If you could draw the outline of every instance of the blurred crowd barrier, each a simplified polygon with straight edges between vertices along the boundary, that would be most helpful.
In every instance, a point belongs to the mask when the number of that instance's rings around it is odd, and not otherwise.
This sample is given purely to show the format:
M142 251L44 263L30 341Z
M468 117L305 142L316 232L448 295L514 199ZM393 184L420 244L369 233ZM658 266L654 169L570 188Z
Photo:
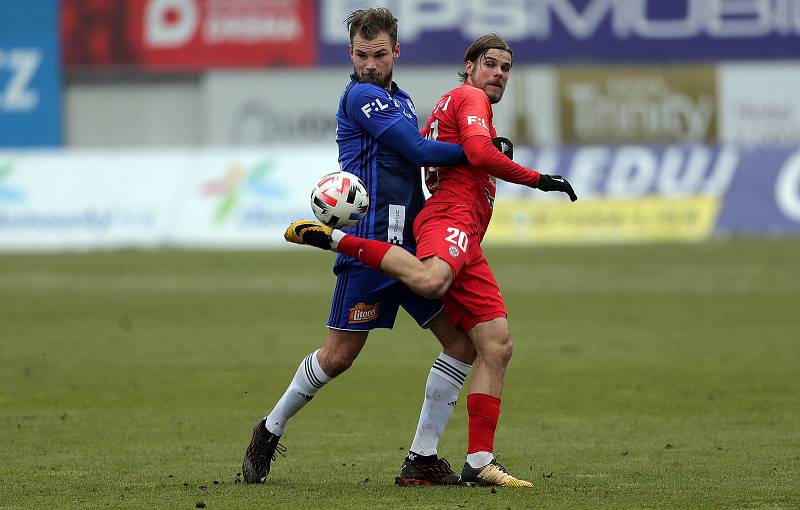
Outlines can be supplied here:
M318 177L336 168L337 148L326 144L239 149L167 150L77 150L0 152L0 250L54 250L141 247L267 248L287 246L281 235L291 220L310 217L309 193ZM712 237L745 234L800 235L800 148L751 148L729 145L597 145L568 148L517 147L514 154L521 163L563 175L571 181L581 199L573 204L562 196L500 182L494 209L494 218L486 242L495 245L564 244L706 240Z
M514 48L514 68L503 100L493 107L497 133L513 140L520 163L571 179L582 200L572 205L535 191L499 183L494 222L486 241L500 244L697 240L726 234L800 234L800 163L795 150L800 144L800 0L32 0L0 3L0 249L79 249L143 246L282 247L281 232L288 219L309 216L307 193L317 177L336 168L335 111L351 71L344 20L353 9L386 4L399 18L400 55L394 79L412 95L421 125L441 94L457 86L465 49L476 36L495 30Z

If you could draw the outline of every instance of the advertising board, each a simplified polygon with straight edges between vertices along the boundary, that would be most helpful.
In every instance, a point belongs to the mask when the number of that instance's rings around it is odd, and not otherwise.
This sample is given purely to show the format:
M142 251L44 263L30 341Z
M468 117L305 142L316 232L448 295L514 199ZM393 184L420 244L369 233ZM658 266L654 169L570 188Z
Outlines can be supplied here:
M414 63L460 62L467 47L475 38L488 32L498 32L512 45L516 62L532 63L573 61L644 62L795 58L800 55L800 3L794 0L421 0L320 0L320 63L336 63L338 47L347 42L347 34L342 22L352 10L378 4L389 6L399 20L399 34L404 60Z
M176 191L191 169L188 154L172 152L131 153L67 151L26 152L0 153L0 243L3 249L51 250L62 249L88 249L136 246L145 247L162 245L168 241L171 217L175 212L174 196Z
M686 145L655 146L629 145L625 146L586 146L567 149L515 150L515 157L520 163L547 173L562 175L570 181L580 198L575 204L554 193L547 193L499 181L492 224L486 237L487 244L596 243L671 241L697 241L720 235L800 234L800 150L778 148L750 149L736 146Z
M0 2L0 147L18 147L57 146L62 144L62 119L61 68L57 34L58 20L58 0L36 0L28 2Z
M196 154L192 160L192 171L182 183L176 193L177 201L172 217L171 242L183 246L210 246L249 247L286 246L282 235L291 221L312 216L309 199L310 191L321 176L338 169L336 149L328 147L298 146L294 148L284 146L259 150L219 151L206 151Z
M212 68L261 67L270 66L305 67L314 64L317 58L315 1L311 0L129 0L123 2L104 0L89 2L78 0L64 0L63 33L66 67L71 68L96 68L130 66L161 70L195 70Z
M794 62L768 64L758 63L728 63L718 66L719 96L719 138L722 142L749 145L800 145L800 65Z
M559 72L559 92L561 139L563 143L692 143L716 141L717 128L716 73L712 66L644 66L630 67L613 66L597 67L576 66L563 68Z
M290 221L310 217L309 192L319 177L337 168L335 145L282 145L256 149L141 151L79 151L73 150L0 152L0 250L80 250L137 247L150 248L170 246L223 249L288 247L282 235ZM580 198L572 204L561 193L549 193L499 181L493 219L485 240L488 244L511 245L695 241L730 235L800 235L800 149L699 145L632 145L536 149L515 147L515 158L525 165L568 178Z

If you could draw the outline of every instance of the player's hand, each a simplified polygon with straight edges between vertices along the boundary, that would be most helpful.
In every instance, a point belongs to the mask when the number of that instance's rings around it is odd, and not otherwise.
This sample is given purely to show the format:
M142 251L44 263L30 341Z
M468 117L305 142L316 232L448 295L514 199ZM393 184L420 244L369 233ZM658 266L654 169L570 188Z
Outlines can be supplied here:
M576 201L578 198L569 182L561 176L544 174L540 174L540 180L537 187L543 191L547 192L552 191L559 191L567 194L572 202Z
M513 146L512 142L508 139L504 137L496 137L492 139L493 145L503 154L507 156L509 159L513 160Z

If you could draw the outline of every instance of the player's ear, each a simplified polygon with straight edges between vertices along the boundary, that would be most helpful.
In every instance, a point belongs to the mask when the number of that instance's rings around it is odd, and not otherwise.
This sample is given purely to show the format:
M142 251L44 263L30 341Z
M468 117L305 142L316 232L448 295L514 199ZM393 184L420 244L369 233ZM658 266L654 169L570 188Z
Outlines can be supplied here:
M352 59L353 57L353 49L352 44L349 44L348 46L348 50L350 58Z
M393 50L393 59L395 60L399 58L400 54L400 46L399 42L397 42L394 47Z
M474 64L472 61L466 60L464 66L465 72L467 76L467 80L468 82L471 78L472 74L474 70Z

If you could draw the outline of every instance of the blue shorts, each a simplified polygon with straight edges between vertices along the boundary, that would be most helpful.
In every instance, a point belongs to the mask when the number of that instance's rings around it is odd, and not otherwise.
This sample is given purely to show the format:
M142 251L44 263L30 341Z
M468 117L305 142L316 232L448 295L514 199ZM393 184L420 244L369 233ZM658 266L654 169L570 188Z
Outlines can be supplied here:
M332 301L330 314L327 326L334 329L359 331L370 330L377 328L393 328L399 306L403 307L418 324L423 327L443 309L442 301L422 298L414 293L404 285L396 280L372 269L361 266L345 265L339 271Z

